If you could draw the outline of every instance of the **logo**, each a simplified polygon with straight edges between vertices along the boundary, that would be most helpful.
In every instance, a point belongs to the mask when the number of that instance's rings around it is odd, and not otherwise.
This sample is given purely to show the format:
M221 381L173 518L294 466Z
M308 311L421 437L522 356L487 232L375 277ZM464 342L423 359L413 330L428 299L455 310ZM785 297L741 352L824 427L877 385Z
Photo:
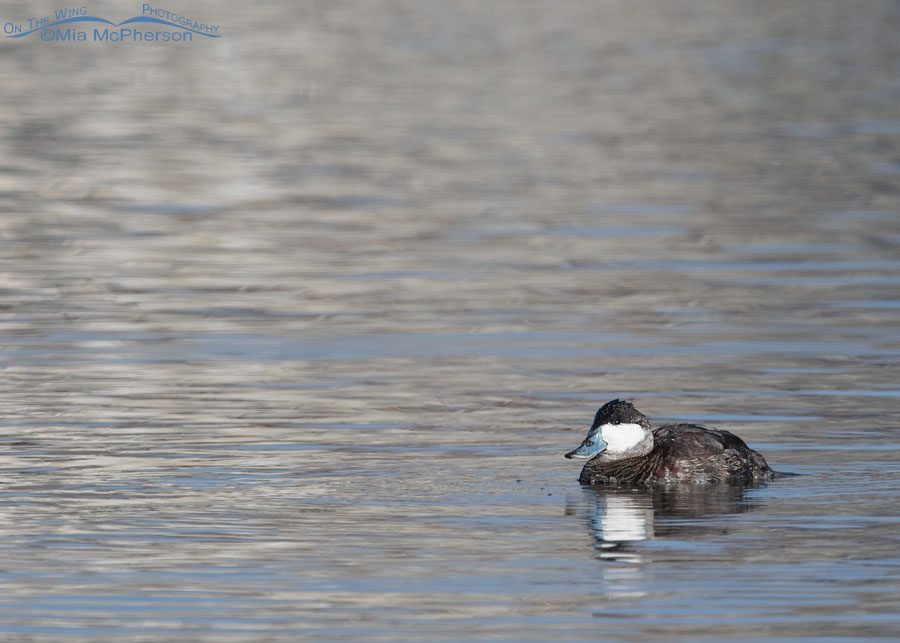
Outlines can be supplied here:
M47 42L112 42L116 43L191 42L194 37L220 38L219 25L204 23L178 13L144 3L141 8L141 15L117 23L100 17L88 15L87 6L54 10L53 16L33 17L22 23L6 22L3 26L3 33L8 38L25 38L37 33L41 40ZM91 26L90 23L100 23L101 26Z

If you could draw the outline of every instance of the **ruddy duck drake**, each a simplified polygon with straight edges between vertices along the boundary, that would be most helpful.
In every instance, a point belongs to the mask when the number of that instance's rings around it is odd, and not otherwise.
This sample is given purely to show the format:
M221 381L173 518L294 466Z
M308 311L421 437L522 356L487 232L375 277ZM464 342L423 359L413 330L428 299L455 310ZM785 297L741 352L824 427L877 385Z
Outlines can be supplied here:
M566 454L565 458L590 459L583 468L579 480L583 485L610 484L645 486L675 482L698 483L727 482L745 484L767 481L783 475L772 470L761 455L748 447L744 441L730 432L688 424L668 424L651 431L650 421L631 404L617 399L609 402L599 409L586 438L578 448Z

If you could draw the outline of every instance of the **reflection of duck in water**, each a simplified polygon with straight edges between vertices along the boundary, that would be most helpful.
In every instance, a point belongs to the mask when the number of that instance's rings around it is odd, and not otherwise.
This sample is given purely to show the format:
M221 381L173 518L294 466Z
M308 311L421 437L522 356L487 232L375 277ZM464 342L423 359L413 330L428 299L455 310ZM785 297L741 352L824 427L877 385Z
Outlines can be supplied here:
M712 517L749 512L760 504L748 496L748 489L761 486L757 484L743 485L716 483L704 485L673 484L641 489L607 485L582 488L582 496L567 496L566 514L580 517L587 523L596 542L597 558L629 562L643 562L648 552L636 544L642 541L658 538L685 540L701 539L712 533L723 533L723 522L716 522Z
M596 543L596 555L602 559L638 563L643 562L643 556L640 550L631 546L636 542L653 539L655 535L653 501L652 494L648 492L635 494L628 490L613 488L602 491L585 488L583 492L593 494L593 503L588 497L584 498L582 506L567 506L567 512L578 515L587 520Z
M635 486L652 486L658 483L680 482L697 483L723 482L749 484L771 480L781 475L770 468L761 454L750 449L740 438L725 430L710 429L690 424L667 424L651 432L649 420L628 402L613 400L599 409L586 438L578 448L566 454L567 458L590 459L583 468L579 480L583 484L615 484Z

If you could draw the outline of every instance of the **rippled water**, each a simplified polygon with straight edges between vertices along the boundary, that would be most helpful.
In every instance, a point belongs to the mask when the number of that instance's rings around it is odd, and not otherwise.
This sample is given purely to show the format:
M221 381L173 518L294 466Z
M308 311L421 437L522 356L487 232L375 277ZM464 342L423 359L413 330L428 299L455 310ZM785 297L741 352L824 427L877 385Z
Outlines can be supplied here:
M191 3L190 13L220 25L224 36L177 46L46 43L36 38L0 39L0 401L0 639L14 641L581 640L895 640L900 634L900 368L900 80L900 10L896 2L535 2ZM751 489L591 490L577 485L579 466L561 457L580 442L596 407L614 397L628 397L656 423L679 419L721 426L742 436L778 470L803 474ZM124 21L122 4L101 2L90 12ZM17 2L0 20L27 19L35 10Z

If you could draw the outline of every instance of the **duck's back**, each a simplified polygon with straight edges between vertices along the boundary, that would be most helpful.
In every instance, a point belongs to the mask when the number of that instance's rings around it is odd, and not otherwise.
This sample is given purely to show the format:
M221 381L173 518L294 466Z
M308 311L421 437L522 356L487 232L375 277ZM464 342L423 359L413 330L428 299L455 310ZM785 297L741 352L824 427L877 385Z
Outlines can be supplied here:
M710 429L690 424L669 424L654 430L654 449L646 455L611 462L591 461L583 468L581 483L654 484L658 482L684 482L697 483L730 482L748 483L770 480L776 475L767 464L763 456L749 448L743 440L726 430Z
M660 478L669 481L715 482L726 481L750 482L771 479L774 474L761 454L749 448L742 439L726 430L711 429L689 424L663 425L654 432L654 451L658 450L662 469Z

